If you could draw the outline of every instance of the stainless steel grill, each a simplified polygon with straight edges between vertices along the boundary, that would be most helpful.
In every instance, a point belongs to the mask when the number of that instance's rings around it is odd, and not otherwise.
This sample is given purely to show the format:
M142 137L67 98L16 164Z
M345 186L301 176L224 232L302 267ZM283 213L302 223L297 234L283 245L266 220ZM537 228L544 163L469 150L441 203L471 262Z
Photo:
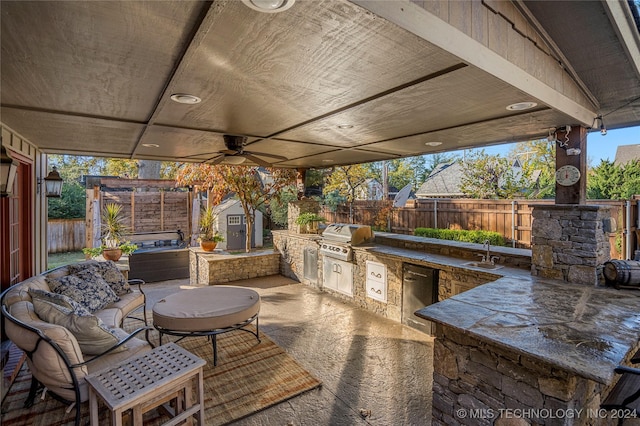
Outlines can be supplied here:
M352 246L362 244L373 240L374 236L370 226L353 224L341 224L337 223L328 225L322 233L322 239L320 243L320 253L326 256L346 261L351 261L353 256Z

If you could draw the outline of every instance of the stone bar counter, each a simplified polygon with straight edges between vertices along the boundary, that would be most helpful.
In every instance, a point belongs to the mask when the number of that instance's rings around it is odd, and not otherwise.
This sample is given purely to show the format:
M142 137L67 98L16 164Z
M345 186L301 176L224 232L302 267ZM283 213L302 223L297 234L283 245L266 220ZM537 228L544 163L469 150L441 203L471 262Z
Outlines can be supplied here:
M637 351L640 332L640 292L574 284L532 277L523 279L507 276L419 310L416 314L421 317L436 322L436 336L434 352L433 425L478 424L616 424L616 419L604 418L599 408L601 400L615 383L614 367L625 363ZM519 422L513 423L513 417L519 417Z

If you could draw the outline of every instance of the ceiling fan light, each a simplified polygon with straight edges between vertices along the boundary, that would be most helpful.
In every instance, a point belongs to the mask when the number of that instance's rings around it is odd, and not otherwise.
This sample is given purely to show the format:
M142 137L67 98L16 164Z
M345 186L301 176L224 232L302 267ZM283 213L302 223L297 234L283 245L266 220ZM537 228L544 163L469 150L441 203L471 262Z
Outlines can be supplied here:
M242 156L238 156L234 155L235 156L226 156L225 159L225 163L233 165L237 165L241 164L245 162L246 158Z
M295 0L242 0L242 2L250 8L254 10L266 13L274 13L281 12L290 8L294 4Z

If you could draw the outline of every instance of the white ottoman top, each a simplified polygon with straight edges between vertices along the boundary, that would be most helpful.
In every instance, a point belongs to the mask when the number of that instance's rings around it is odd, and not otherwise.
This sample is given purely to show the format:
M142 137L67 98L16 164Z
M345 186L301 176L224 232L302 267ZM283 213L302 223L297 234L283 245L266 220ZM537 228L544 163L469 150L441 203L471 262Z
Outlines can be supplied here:
M245 321L257 314L260 309L260 297L257 292L249 288L233 286L221 286L217 285L184 290L172 294L157 302L153 307L153 321L155 326L175 331L209 331L229 327Z

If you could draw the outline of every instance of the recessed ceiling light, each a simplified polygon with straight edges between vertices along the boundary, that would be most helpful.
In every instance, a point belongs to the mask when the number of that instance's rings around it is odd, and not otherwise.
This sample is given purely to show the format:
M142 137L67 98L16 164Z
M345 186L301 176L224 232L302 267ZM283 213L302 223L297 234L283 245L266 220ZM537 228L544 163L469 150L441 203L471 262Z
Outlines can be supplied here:
M336 127L339 129L350 129L354 127L353 125L347 124L341 124Z
M512 111L519 111L534 108L538 104L534 102L518 102L520 103L515 103L507 106L506 109Z
M159 146L158 144L152 143L143 143L142 145L143 147L152 148L158 148Z
M430 146L437 146L442 145L442 142L436 141L432 141L434 142L426 142L425 145Z
M200 98L193 95L180 93L176 93L178 94L173 94L170 96L171 100L172 100L178 103L187 104L196 104L202 101L201 100Z
M284 11L290 8L294 4L295 0L242 0L242 2L250 8L257 11L267 13L275 13Z
M331 159L323 159L322 162L325 163L331 163L334 161Z

